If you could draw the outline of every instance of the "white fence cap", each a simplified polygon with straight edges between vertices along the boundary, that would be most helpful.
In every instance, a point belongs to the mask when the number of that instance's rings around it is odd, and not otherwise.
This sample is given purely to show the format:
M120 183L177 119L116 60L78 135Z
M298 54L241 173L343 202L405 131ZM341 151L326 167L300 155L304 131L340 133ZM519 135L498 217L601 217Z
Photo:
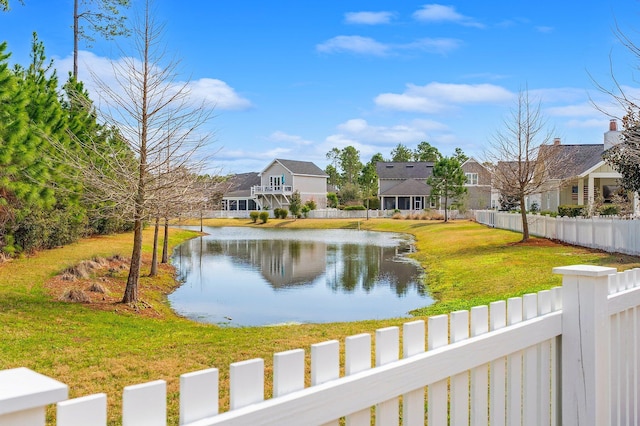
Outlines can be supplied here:
M19 368L4 370L0 371L0 415L21 411L44 406L68 399L68 386L65 384L24 367Z

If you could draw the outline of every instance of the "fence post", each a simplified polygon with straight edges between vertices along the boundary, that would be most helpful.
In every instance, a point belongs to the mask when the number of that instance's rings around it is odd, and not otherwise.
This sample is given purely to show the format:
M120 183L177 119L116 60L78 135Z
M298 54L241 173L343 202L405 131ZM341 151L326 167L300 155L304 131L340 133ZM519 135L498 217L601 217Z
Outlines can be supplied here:
M608 276L617 272L615 268L586 265L574 265L554 268L552 272L563 275L562 297L563 311L562 354L562 420L564 426L596 426L609 424L610 419L609 364L609 320L607 299L608 295Z
M47 405L68 399L68 389L67 385L23 367L0 371L0 424L4 426L45 426L45 409Z

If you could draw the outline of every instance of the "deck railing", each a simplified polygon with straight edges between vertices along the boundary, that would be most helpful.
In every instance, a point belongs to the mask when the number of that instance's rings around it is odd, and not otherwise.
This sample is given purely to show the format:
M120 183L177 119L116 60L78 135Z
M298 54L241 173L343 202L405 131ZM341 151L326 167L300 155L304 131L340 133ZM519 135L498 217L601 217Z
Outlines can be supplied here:
M230 411L218 413L218 370L214 368L182 375L180 379L180 424L192 426L231 425L337 425L343 417L348 425L370 425L373 415L377 425L588 425L640 425L640 268L619 273L612 268L577 265L554 268L554 272L563 275L562 287L452 313L406 323L402 328L391 327L346 338L344 345L344 376L340 376L340 343L334 340L311 345L311 387L305 387L305 352L300 349L275 354L273 365L273 398L264 399L265 372L262 358L232 364L230 370ZM0 372L0 425L44 425L46 405L57 403L57 426L106 425L106 395L100 394L66 401L68 386L30 370L20 368ZM166 383L160 380L124 388L122 425L166 425ZM372 366L372 347L375 338L375 366Z
M251 189L251 195L266 194L279 194L290 195L293 193L293 189L291 185L279 185L275 186L253 186Z

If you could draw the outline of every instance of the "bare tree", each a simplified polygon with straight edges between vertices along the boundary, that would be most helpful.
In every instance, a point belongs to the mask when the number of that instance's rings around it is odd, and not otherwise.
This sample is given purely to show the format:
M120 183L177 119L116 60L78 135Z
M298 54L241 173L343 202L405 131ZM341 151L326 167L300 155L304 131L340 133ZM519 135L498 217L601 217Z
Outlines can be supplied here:
M192 185L185 184L184 175L198 173L208 158L201 150L211 139L211 133L200 134L199 129L213 117L213 109L193 102L190 96L189 82L177 82L177 60L167 60L162 42L163 29L154 21L148 0L146 0L142 14L133 27L134 56L127 56L112 65L117 84L109 84L93 74L101 96L100 113L104 122L117 129L117 134L122 144L98 144L92 141L78 141L84 151L91 150L92 155L76 156L76 160L86 185L95 189L87 192L95 201L112 206L129 213L134 226L134 238L129 273L122 303L134 303L139 300L138 287L141 265L143 224L147 220L159 217L163 205L169 205L180 199ZM134 155L124 156L112 149L125 146ZM100 158L100 164L89 164L89 158Z
M561 159L553 145L548 145L551 139L551 132L541 111L541 104L530 99L528 91L520 91L515 106L503 121L503 128L495 133L486 154L488 163L492 164L493 186L505 197L510 197L518 199L522 218L523 242L529 240L529 232L526 214L526 198L531 195L550 190L553 185L551 178L557 170Z

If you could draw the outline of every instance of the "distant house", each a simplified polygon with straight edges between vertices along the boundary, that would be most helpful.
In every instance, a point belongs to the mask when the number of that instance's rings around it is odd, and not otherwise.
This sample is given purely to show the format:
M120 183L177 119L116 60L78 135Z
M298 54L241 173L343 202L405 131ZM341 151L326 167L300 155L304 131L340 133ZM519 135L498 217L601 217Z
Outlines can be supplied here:
M236 175L232 178L235 183L223 197L223 209L230 211L266 210L278 208L289 208L292 194L297 190L300 194L302 203L312 200L316 203L317 208L326 208L327 182L328 175L312 162L280 159L273 160L261 173L247 173Z
M461 165L466 177L465 187L467 188L467 196L466 207L473 210L490 208L495 207L492 203L492 197L491 172L481 163L471 157Z
M380 200L381 209L388 210L422 210L422 209L435 206L430 204L431 187L425 182L429 177L433 175L433 162L379 162L375 165L378 177L378 196Z
M553 145L542 147L546 150L554 150L556 155L561 156L562 166L551 172L552 185L551 189L531 197L530 203L537 202L542 210L557 211L558 205L591 205L599 199L606 203L611 202L611 197L618 189L621 175L603 160L602 156L605 150L620 142L621 133L618 129L616 120L611 120L609 129L604 135L604 140L602 144L592 144L562 145L560 139L556 138Z
M247 173L237 174L230 177L228 185L229 189L224 193L222 200L222 210L231 211L249 211L258 209L256 203L251 194L251 191L254 186L260 184L260 175L256 172L251 172Z

